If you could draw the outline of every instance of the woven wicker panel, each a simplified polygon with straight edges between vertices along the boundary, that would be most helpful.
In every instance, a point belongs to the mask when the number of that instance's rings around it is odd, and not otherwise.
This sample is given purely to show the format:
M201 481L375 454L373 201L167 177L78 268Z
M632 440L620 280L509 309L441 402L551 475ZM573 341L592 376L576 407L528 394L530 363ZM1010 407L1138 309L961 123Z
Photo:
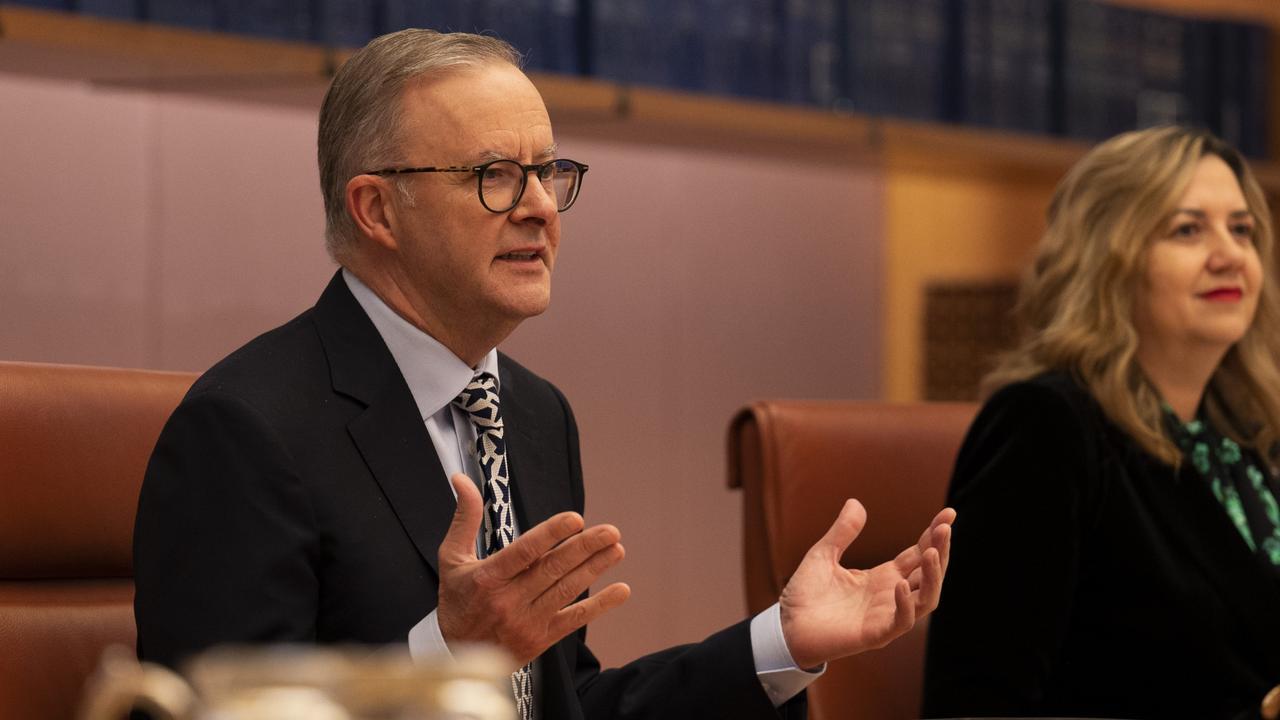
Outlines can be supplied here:
M925 360L924 399L928 401L976 401L980 380L993 366L998 355L1011 348L1016 338L1016 330L1011 313L1016 300L1017 286L1015 280L934 284L926 289L924 354Z

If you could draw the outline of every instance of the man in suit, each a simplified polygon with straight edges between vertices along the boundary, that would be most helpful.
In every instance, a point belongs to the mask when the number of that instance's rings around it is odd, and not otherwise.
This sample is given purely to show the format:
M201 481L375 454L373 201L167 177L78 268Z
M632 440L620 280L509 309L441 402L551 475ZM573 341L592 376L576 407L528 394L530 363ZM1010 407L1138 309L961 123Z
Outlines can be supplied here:
M849 500L828 534L815 545L773 609L694 644L664 651L617 669L603 671L584 643L586 623L626 601L630 589L618 582L587 596L590 584L624 558L618 530L609 524L584 528L582 479L574 418L560 391L495 349L520 323L546 309L559 241L559 216L576 198L586 166L558 158L547 111L509 46L495 38L409 29L377 39L350 59L336 75L321 111L318 146L330 253L342 267L312 309L232 353L197 381L165 427L144 480L134 535L139 655L168 664L222 642L407 643L414 656L446 651L457 642L484 641L503 647L523 666L512 678L522 718L765 717L804 715L803 689L827 660L884 645L936 606L948 553L951 511L944 511L898 559L867 571L845 570L838 559L866 520L860 504Z

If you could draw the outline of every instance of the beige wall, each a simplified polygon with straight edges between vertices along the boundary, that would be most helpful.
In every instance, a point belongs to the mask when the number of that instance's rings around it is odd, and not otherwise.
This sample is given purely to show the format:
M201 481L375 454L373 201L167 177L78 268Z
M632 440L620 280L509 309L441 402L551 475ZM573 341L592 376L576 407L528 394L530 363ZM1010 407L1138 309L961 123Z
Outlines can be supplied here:
M1033 179L1023 176L999 177L970 175L916 168L906 168L886 173L885 244L884 362L882 384L885 399L904 402L924 399L924 306L926 290L932 283L1020 278L1044 227L1044 211L1052 192L1054 180L1049 176Z
M733 409L756 397L876 397L879 392L882 183L875 170L820 160L822 147L798 156L730 142L701 149L689 142L630 144L585 131L558 136L564 155L592 164L581 201L566 217L552 309L519 329L503 348L564 388L579 415L590 519L620 525L629 556L613 577L633 584L633 601L593 627L592 645L607 663L705 635L743 615L739 498L724 487L723 436ZM277 105L126 90L0 74L0 358L200 370L252 336L287 319L311 304L333 270L321 248L321 214L314 159L315 106Z

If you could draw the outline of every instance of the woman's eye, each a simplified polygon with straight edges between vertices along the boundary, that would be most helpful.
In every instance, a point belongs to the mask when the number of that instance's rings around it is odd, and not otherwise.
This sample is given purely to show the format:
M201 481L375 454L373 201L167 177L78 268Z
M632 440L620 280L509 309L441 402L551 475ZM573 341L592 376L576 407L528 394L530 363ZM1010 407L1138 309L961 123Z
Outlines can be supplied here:
M1175 226L1170 234L1173 238L1193 238L1199 231L1199 224L1189 222L1180 224Z
M1233 228L1234 235L1242 242L1247 243L1251 243L1254 241L1255 233L1253 226L1249 225L1242 225Z

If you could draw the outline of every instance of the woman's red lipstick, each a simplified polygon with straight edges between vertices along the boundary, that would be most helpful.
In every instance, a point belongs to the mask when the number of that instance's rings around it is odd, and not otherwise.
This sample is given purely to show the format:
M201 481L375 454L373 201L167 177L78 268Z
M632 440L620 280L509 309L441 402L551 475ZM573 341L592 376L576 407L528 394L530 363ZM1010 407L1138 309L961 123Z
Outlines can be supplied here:
M1217 288L1200 294L1201 298L1211 301L1239 301L1242 297L1243 293L1240 288L1225 287L1223 288Z

